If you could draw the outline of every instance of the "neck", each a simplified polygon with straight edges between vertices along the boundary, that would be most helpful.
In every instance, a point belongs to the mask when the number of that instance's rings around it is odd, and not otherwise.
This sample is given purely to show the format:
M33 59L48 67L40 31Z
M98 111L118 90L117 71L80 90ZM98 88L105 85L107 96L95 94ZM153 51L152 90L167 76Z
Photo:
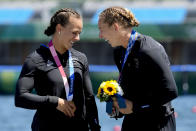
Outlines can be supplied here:
M129 31L123 35L125 36L121 38L123 39L122 41L122 45L124 48L128 48L127 47L129 43L129 40L131 36L131 31Z
M57 40L53 38L52 41L53 44L55 49L61 54L63 54L68 50L66 48L62 47L58 40Z

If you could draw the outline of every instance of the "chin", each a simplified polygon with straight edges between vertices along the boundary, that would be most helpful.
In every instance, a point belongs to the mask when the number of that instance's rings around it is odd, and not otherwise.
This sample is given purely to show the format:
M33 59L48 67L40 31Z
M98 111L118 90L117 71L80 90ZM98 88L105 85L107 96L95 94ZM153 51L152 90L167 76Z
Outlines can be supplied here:
M109 44L113 47L116 47L118 45L113 44Z
M114 47L114 45L108 41L108 44L112 47Z

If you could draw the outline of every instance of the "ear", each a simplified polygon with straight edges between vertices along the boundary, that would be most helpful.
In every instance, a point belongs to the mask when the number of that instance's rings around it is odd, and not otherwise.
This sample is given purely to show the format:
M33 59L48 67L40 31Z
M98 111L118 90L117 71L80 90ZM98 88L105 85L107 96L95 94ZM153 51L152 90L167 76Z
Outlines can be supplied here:
M59 32L61 32L61 26L62 25L58 24L56 26L56 30L57 34Z
M116 23L114 23L113 26L114 30L117 31L119 30L119 25Z

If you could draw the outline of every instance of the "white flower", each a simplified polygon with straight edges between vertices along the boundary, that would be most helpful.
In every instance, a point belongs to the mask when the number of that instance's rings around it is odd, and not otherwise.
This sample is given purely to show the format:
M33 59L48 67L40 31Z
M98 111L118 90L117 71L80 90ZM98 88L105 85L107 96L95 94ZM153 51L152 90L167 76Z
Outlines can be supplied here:
M119 86L118 85L117 90L118 94L122 96L124 93L121 87Z

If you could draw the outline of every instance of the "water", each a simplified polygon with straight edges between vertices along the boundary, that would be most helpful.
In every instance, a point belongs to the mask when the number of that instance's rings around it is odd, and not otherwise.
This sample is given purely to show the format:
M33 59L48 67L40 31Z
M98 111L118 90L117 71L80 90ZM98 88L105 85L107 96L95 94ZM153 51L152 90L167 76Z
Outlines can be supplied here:
M30 126L32 119L34 111L20 108L16 108L14 105L14 96L0 96L0 131L30 131Z
M14 105L14 96L0 96L0 131L31 131L31 124L33 116L35 111L33 110L24 109L20 108L16 108ZM173 105L178 115L176 119L177 129L177 131L195 131L196 129L196 113L192 113L192 109L196 104L196 95L192 96L188 95L189 96L180 96L172 102ZM98 108L99 114L100 123L102 127L102 131L113 131L114 126L116 126L121 125L122 121L122 119L117 120L109 118L105 112L105 103L101 103L96 99L97 104Z

